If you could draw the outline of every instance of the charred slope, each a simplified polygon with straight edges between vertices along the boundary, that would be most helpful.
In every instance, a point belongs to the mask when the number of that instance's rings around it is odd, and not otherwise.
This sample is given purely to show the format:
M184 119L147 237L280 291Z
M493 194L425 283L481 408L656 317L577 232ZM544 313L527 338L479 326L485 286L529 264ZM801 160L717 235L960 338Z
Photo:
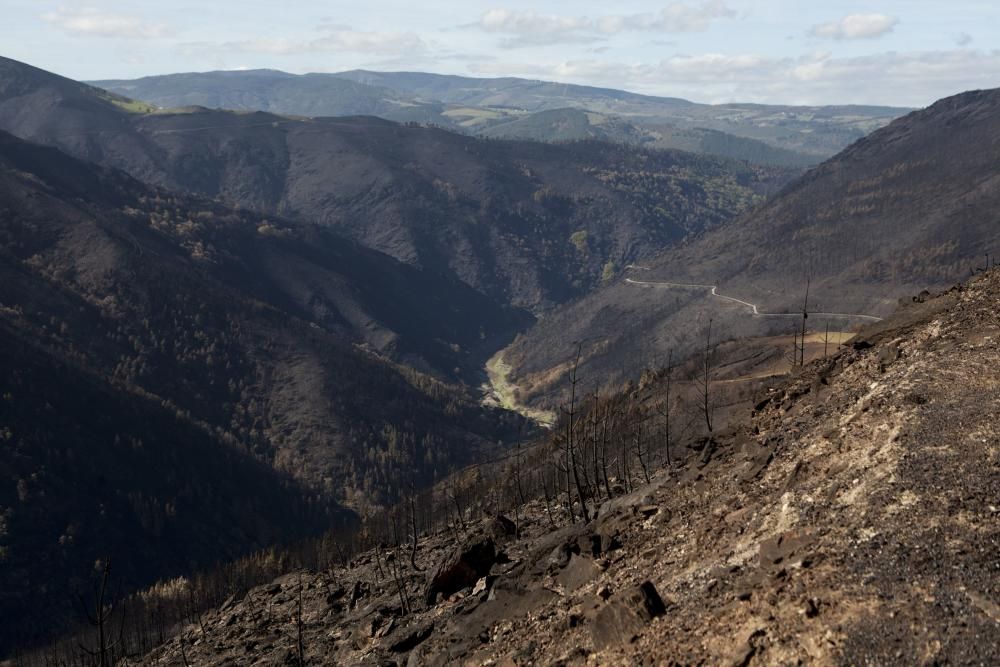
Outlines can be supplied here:
M456 281L421 272L313 226L298 226L151 189L119 173L97 170L50 149L27 144L7 135L0 138L0 201L5 279L0 286L5 325L25 340L35 340L59 360L70 360L107 382L155 398L182 417L200 423L217 436L338 499L381 499L401 477L418 485L449 468L470 461L504 434L507 417L478 408L463 390L440 380L472 374L495 343L484 339L481 327L510 332L522 321Z
M811 279L810 311L881 315L891 311L900 296L943 287L969 275L970 268L985 263L984 254L1000 247L1000 226L995 215L1000 201L1000 174L995 167L1000 156L1000 90L964 93L895 121L794 182L778 195L737 220L668 252L625 277L637 282L717 285L719 293L758 305L759 312L801 312L807 277ZM708 289L645 285L620 281L546 318L504 355L514 367L513 381L524 382L565 362L573 352L565 341L588 340L585 378L638 372L638 366L665 358L667 349L690 352L703 346L708 319L714 317L717 339L776 332L789 333L796 323L790 318L753 317L749 306L711 297ZM813 317L809 329L821 332L828 321L834 330L859 324L859 318Z
M811 366L764 396L742 427L717 436L707 452L698 441L673 470L661 470L649 485L601 503L594 522L568 525L560 502L555 530L540 500L518 508L519 530L496 519L485 520L462 535L446 529L423 537L416 558L423 572L374 550L328 572L292 574L231 601L147 656L148 664L172 665L183 656L196 664L217 665L263 659L296 660L297 619L301 619L304 658L348 664L484 664L832 664L994 664L1000 657L1000 592L996 575L1000 530L996 519L1000 456L996 340L1000 333L1000 274L995 272L926 302L911 305L886 322L863 332L857 344ZM516 498L511 476L498 475L495 497Z
M317 498L288 476L247 455L245 450L215 431L164 405L162 399L108 380L71 356L32 341L11 311L25 306L6 303L0 316L0 362L4 370L0 382L0 487L0 612L5 620L0 630L0 656L14 646L29 646L81 621L78 595L90 600L100 564L111 558L117 587L124 591L138 590L158 580L189 573L255 550L314 534L349 519L351 514ZM12 279L10 266L2 265L0 273L5 282ZM80 305L63 296L68 307Z
M497 300L540 312L580 295L615 275L625 264L674 243L685 236L725 222L786 179L788 172L675 152L652 152L594 142L559 146L479 140L432 128L408 127L372 118L298 120L268 114L194 110L184 113L134 113L103 97L105 93L9 60L0 62L0 79L16 82L0 89L0 128L24 138L55 146L83 159L122 169L137 178L153 184L215 198L266 214L278 214L333 226L347 236L413 265L448 272Z
M0 555L3 560L0 611L5 619L0 650L15 638L36 638L58 629L73 611L74 592L88 593L96 560L114 558L117 581L131 588L325 528L349 513L336 510L335 501L358 508L389 501L406 488L425 486L451 469L484 458L519 428L514 415L482 408L456 380L472 377L496 342L483 332L509 336L524 321L456 280L415 269L322 229L233 211L218 204L152 189L129 177L0 133L0 445Z

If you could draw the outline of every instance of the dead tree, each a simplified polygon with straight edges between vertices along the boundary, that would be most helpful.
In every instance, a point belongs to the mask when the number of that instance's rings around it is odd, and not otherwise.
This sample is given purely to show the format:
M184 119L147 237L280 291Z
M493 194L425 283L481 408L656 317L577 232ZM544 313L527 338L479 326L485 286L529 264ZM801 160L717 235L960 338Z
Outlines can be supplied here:
M108 598L109 593L108 588L110 577L111 559L107 558L104 564L101 580L96 596L93 614L85 601L81 598L88 621L98 632L98 645L96 649L89 649L81 645L81 649L96 662L99 667L110 667L114 662L112 653L122 639L111 641L109 637L110 625L116 606L115 601Z
M807 327L808 311L808 300L811 280L807 276L807 282L803 307L802 316L802 321L800 341L800 348L799 365L804 366Z
M449 495L454 505L458 522L462 532L466 532L466 526L463 515L463 510L458 498L459 491L456 483L453 479L450 489Z
M575 487L584 521L589 522L590 518L577 464L577 449L575 441L576 391L578 380L578 367L583 345L579 343L569 377L570 383L570 400L569 409L565 411L567 416L567 421L565 439L565 461L566 467L567 505L569 510L571 522L575 522L575 514L573 507L571 480Z
M665 374L665 394L660 413L663 420L663 446L665 451L668 469L673 467L670 450L671 442L670 421L671 415L672 349L668 350L668 356Z
M702 387L702 410L707 430L710 435L713 433L712 415L710 394L711 374L711 332L713 320L709 319L706 337L706 343L703 362L703 371L701 381Z
M402 579L402 575L396 555L395 546L392 552L386 555L386 563L392 575L396 587L401 609L403 613L408 615L411 611L410 604L406 588Z
M416 557L418 546L418 534L416 518L416 511L414 494L414 490L411 484L408 506L409 519L411 536L410 563L413 569L418 572L422 571L416 562Z
M544 469L541 473L543 491L547 514L551 528L555 529L557 524L555 522L552 510L552 493L549 482L549 478Z
M593 475L594 475L592 496L596 501L600 501L600 473L598 449L599 397L596 386L593 395L593 403L590 414L589 426L590 430L591 452L591 459Z
M298 589L295 624L296 624L296 644L297 658L299 667L304 667L305 663L305 655L303 631L304 627L303 620L303 588L301 570L298 574Z
M648 454L648 450L644 452L644 427L647 415L641 403L637 402L633 410L634 426L632 430L634 439L636 457L639 463L644 478L647 484L651 481L647 464Z

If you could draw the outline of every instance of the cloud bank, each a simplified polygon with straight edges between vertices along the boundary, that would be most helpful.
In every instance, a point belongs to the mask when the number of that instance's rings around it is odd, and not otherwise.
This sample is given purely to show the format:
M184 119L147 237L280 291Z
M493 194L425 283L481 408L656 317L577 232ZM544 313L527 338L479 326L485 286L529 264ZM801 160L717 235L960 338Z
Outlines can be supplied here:
M995 87L1000 84L1000 51L955 50L899 53L891 52L857 57L834 58L828 53L815 53L799 57L771 58L753 54L731 55L716 53L680 55L649 63L618 63L591 59L573 60L552 64L497 61L473 64L470 69L478 75L516 75L627 89L654 95L682 97L703 102L746 102L800 104L883 104L897 106L924 106L928 101L970 89Z
M170 27L164 24L145 21L135 16L104 12L91 8L70 8L64 6L42 15L43 20L71 34L109 38L136 39L155 39L173 36L174 32Z
M815 25L810 30L810 34L815 37L825 39L844 40L876 39L890 33L899 22L898 18L883 14L853 14L836 21Z
M628 32L694 33L707 31L714 20L736 16L722 0L706 0L697 5L678 1L673 2L658 12L631 14L614 14L597 17L557 15L497 8L484 13L477 25L481 30L507 36L500 45L509 48L557 43L589 42Z

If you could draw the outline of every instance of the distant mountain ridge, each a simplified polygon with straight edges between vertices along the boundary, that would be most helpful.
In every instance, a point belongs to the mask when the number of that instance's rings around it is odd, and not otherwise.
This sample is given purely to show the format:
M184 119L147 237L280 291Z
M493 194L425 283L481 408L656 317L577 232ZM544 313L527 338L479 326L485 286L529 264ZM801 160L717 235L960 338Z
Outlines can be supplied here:
M249 111L258 110L305 116L327 116L365 113L393 120L436 124L446 128L485 136L552 141L598 138L665 148L678 148L767 164L794 166L816 163L903 113L905 109L857 106L802 107L747 104L704 105L677 98L648 96L619 90L508 77L481 78L413 72L379 72L358 70L336 73L295 75L269 70L160 75L133 80L93 81L95 86L166 108L196 105ZM592 123L563 124L546 132L546 113L569 109L590 112ZM733 137L727 142L671 141L676 133L714 131ZM732 149L733 139L758 142L764 146L751 151ZM616 124L623 130L606 136L601 125ZM675 131L663 133L662 125Z
M0 61L0 77L30 81L14 95L0 94L0 127L24 138L58 147L80 158L122 169L142 181L214 198L261 212L323 223L360 242L413 265L449 273L496 300L539 313L578 296L620 272L623 266L693 233L724 222L790 178L795 171L761 167L679 152L647 151L628 146L588 142L557 145L479 140L436 128L403 126L372 117L298 119L268 114L191 109L186 112L135 113L104 97L104 93L13 61Z

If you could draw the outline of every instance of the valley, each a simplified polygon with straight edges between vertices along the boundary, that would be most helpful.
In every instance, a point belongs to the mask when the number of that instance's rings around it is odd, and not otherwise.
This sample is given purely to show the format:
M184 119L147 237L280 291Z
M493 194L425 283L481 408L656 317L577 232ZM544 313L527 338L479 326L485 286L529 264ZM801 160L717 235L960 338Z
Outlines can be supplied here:
M514 76L490 78L431 73L339 68L307 75L258 68L79 81L0 55L0 618L0 667L165 665L708 664L992 664L998 643L997 386L990 368L997 346L1000 89L969 90L914 111L906 106L714 103ZM652 25L646 18L562 24L569 39ZM327 25L308 48L319 53L346 31ZM291 42L269 43L273 56L294 57ZM101 12L90 8L72 26L91 26ZM816 71L796 67L803 88Z
M510 366L503 361L502 350L490 358L485 367L489 383L483 384L484 403L488 405L494 404L506 410L515 412L543 426L552 427L557 421L557 415L554 411L537 410L520 404L517 399L519 389L508 381Z

